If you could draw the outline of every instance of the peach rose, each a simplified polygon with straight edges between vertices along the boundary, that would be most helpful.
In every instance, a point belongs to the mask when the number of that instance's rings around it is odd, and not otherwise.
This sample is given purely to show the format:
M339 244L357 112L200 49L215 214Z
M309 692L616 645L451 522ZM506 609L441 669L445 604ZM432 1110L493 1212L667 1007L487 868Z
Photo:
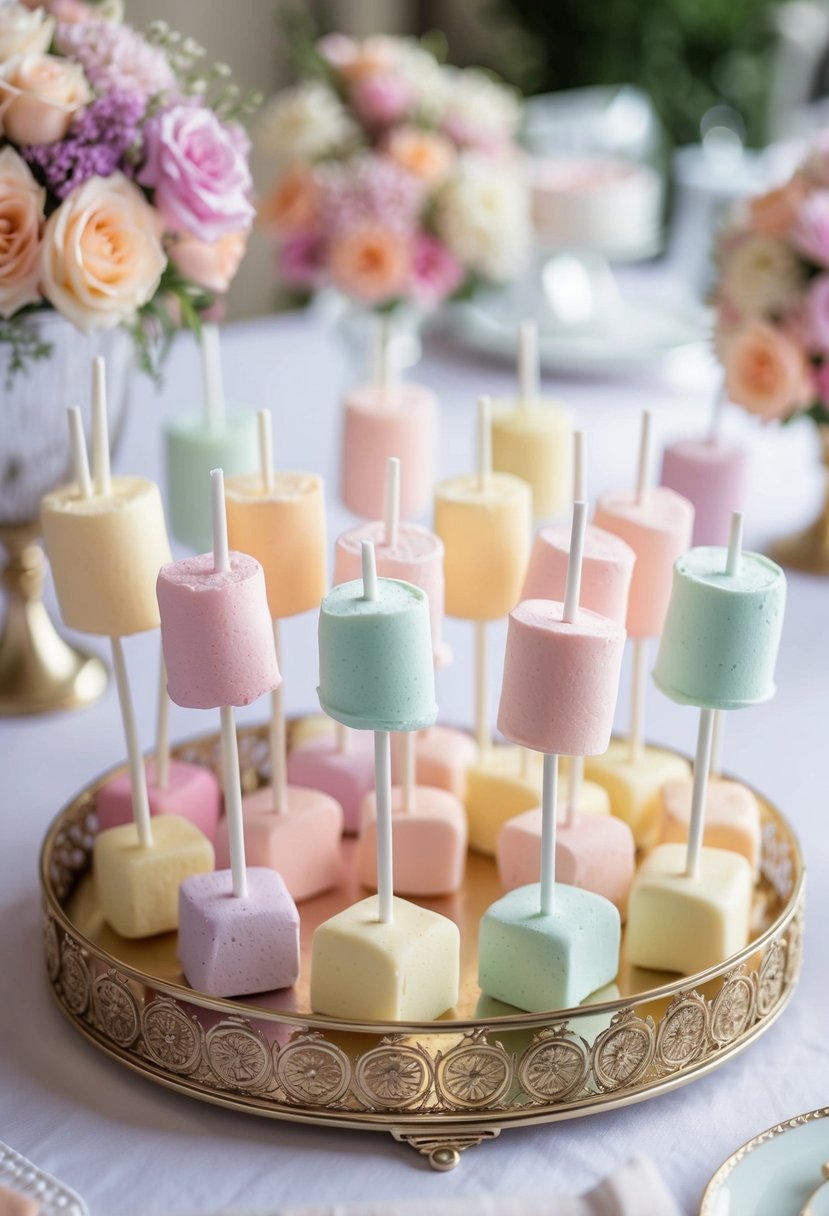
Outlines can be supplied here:
M280 235L287 235L309 230L315 226L318 216L318 188L312 171L305 166L297 165L286 170L277 181L270 193L259 206L258 217L261 226Z
M799 212L808 192L807 185L800 176L796 175L784 185L748 200L748 222L751 229L767 236L778 237L786 237L792 230L798 217Z
M182 233L171 244L168 251L170 259L183 276L207 291L218 294L225 294L236 274L247 247L248 231L243 230L225 234L216 241L211 243L202 241L188 233Z
M779 330L762 321L752 321L728 340L723 351L726 371L725 387L730 399L765 421L780 419L810 404L812 389L809 367L802 348Z
M0 123L4 137L18 144L51 144L64 138L75 114L92 99L92 92L81 67L64 58L43 54L33 54L14 58L0 66Z
M55 18L51 16L42 8L37 8L32 11L20 4L12 3L0 6L0 64L16 56L45 53L50 45L55 29Z
M403 126L396 129L390 134L387 144L387 152L393 160L429 186L439 185L448 175L456 158L454 146L448 138L440 134L426 132L414 127Z
M108 178L93 177L71 192L47 221L43 239L41 287L45 296L63 316L84 332L110 328L132 320L139 309L151 299L157 289L166 261L158 231L157 216L137 187L119 172Z
M44 207L46 191L38 185L29 168L13 148L6 146L0 153L0 317L9 318L25 305L36 302L41 298L39 289L41 237L44 221Z
M341 233L332 240L329 253L329 269L333 283L347 295L370 304L380 303L403 293L406 289L410 267L410 253L407 242L396 232L372 225L364 225Z

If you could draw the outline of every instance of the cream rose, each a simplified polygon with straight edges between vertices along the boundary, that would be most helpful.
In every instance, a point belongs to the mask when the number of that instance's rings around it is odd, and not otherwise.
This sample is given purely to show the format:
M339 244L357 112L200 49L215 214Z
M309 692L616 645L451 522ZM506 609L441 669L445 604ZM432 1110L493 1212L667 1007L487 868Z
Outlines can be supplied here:
M801 347L781 331L763 322L751 321L727 341L723 352L726 372L725 386L729 399L766 421L777 420L807 406L813 394L808 364Z
M92 99L92 91L80 66L60 57L43 54L32 54L14 58L0 66L0 124L3 136L17 144L49 144L59 141L65 136L75 114Z
M169 248L169 256L183 276L209 292L220 294L226 293L237 272L247 247L248 234L247 230L227 233L214 242L205 242L187 233L182 234L172 242Z
M37 8L32 11L20 4L12 3L0 6L0 64L16 56L45 53L50 45L56 24L55 17L48 15L44 8Z
M38 186L29 168L13 148L7 146L0 151L0 317L9 318L21 308L40 299L39 291L41 239L44 217L45 190Z
M166 261L157 229L157 217L138 188L120 173L107 178L93 177L71 192L46 223L43 242L41 287L45 296L59 312L81 330L109 329L133 319L137 311L155 295Z

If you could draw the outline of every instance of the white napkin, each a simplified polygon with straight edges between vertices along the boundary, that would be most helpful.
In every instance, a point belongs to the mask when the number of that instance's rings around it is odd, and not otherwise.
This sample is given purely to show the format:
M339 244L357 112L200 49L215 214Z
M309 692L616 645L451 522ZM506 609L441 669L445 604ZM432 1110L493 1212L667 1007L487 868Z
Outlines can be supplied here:
M281 1208L259 1213L226 1212L222 1216L680 1216L679 1210L657 1171L648 1159L638 1156L600 1183L595 1189L580 1197L529 1199L483 1196L431 1201L383 1201Z

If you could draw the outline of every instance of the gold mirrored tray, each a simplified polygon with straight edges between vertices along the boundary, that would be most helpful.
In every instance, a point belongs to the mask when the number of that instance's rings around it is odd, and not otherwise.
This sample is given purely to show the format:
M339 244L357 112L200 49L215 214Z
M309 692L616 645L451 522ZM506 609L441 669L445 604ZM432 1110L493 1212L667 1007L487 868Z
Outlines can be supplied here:
M127 942L102 923L91 875L96 790L116 769L91 784L59 813L46 836L41 856L46 966L53 993L63 1013L93 1044L148 1078L190 1096L266 1117L328 1126L383 1131L423 1152L436 1169L452 1169L465 1149L512 1127L574 1117L637 1102L688 1082L720 1065L759 1037L786 1007L799 975L803 932L804 870L797 839L783 815L759 794L763 823L762 864L755 891L751 944L718 967L689 978L632 968L622 961L617 983L575 1009L530 1015L482 997L477 986L477 925L482 912L501 892L493 860L470 853L463 890L427 905L457 920L462 936L462 988L458 1007L434 1023L351 1023L311 1014L308 999L311 936L316 925L360 895L353 877L338 890L302 904L302 976L294 990L231 1001L208 997L187 987L176 959L176 934ZM269 767L266 726L239 730L243 783L248 790L264 782ZM173 748L176 758L219 767L219 737L213 734ZM354 842L343 840L347 856Z

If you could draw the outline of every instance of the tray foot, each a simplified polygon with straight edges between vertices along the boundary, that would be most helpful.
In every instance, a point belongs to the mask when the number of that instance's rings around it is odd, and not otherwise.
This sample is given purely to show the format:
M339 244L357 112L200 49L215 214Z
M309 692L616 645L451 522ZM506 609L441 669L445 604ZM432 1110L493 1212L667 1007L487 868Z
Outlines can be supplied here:
M459 1164L461 1153L470 1148L477 1146L486 1140L492 1140L499 1136L501 1128L465 1132L459 1129L451 1131L429 1133L405 1131L401 1129L392 1129L391 1133L397 1141L407 1144L427 1159L432 1168L439 1172L446 1172L453 1169Z

